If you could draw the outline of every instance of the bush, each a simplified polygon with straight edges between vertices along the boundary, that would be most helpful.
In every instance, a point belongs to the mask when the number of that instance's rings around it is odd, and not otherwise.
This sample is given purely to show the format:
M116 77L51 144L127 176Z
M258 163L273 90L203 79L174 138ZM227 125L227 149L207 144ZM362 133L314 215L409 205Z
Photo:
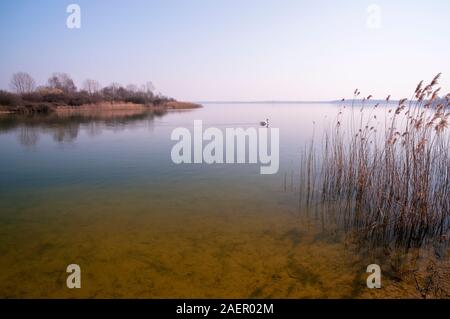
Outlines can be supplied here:
M68 97L64 94L60 94L50 93L42 96L42 102L53 103L55 103L63 105L67 105L69 101Z
M79 106L89 104L94 104L98 103L102 101L101 97L97 94L91 95L87 92L85 91L81 91L76 93L70 94L66 97L68 97L68 105L73 106Z
M10 110L16 113L21 114L46 114L50 113L54 111L55 107L50 104L46 103L36 103L38 104L32 103L27 103L21 106L11 107Z
M144 96L140 95L133 95L135 96L130 96L125 98L124 101L127 102L137 104L147 104L151 102L149 99Z
M0 105L6 106L13 107L19 106L21 103L21 99L18 95L14 94L4 91L0 91Z
M43 95L38 92L33 92L31 93L27 93L22 95L22 99L24 102L39 103L43 101Z

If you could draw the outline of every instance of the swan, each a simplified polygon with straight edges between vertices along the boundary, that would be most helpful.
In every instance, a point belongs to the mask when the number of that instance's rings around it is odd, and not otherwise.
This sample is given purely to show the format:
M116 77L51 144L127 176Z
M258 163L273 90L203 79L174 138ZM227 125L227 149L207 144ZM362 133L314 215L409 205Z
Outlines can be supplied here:
M268 127L269 125L269 121L267 118L266 121L261 121L260 124L262 126Z

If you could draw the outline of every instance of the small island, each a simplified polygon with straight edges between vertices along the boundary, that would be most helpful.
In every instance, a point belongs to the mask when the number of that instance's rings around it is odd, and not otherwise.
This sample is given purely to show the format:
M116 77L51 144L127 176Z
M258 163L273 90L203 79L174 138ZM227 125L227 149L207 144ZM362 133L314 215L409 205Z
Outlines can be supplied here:
M17 72L11 77L10 86L11 91L0 91L0 113L7 114L40 114L94 111L144 111L148 110L155 111L177 110L198 108L202 105L188 102L182 102L155 92L153 84L148 82L140 86L133 84L124 86L114 82L103 88L98 81L90 79L84 81L81 89L78 89L73 80L67 73L53 73L49 78L46 85L38 86L32 76L23 72Z

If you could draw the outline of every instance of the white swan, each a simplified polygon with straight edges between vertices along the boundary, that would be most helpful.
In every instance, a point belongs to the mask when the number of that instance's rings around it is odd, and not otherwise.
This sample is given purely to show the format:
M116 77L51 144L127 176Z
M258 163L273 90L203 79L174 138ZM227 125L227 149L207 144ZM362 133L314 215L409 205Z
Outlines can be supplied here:
M269 119L266 119L266 121L261 121L260 124L261 126L268 127L269 125Z

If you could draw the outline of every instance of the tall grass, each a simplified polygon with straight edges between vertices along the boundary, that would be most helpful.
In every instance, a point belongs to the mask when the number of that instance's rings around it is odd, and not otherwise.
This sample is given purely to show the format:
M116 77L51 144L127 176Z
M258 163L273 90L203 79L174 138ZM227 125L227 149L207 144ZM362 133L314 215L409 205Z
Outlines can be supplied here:
M325 131L319 143L313 137L302 157L302 186L301 191L304 205L310 206L316 203L331 213L326 218L334 218L370 247L398 247L406 249L431 244L448 243L450 230L450 137L448 126L450 118L449 106L450 93L439 99L438 75L427 86L420 82L410 99L403 99L398 102L391 102L389 96L385 101L378 103L371 102L372 96L360 99L360 92L355 90L353 100L347 102L343 100L338 114L335 119Z

